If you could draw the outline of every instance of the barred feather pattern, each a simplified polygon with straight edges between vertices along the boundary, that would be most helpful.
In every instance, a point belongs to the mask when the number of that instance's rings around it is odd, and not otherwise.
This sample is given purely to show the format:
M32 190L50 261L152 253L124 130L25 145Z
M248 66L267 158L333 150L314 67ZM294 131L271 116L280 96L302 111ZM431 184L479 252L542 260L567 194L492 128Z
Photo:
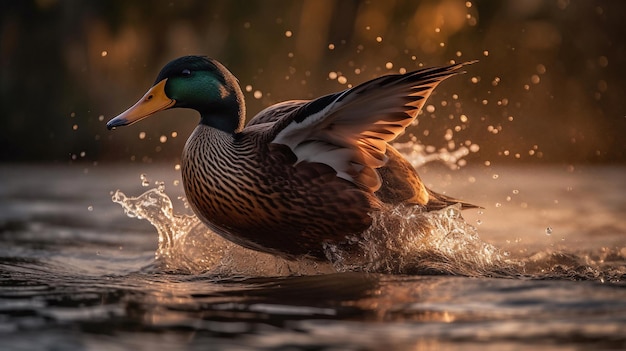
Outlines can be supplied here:
M295 157L288 147L281 145L267 145L253 133L235 136L204 125L199 125L188 140L183 153L181 165L183 181L188 200L194 211L206 225L225 238L245 247L291 258L298 256L308 256L324 260L323 243L341 243L349 236L361 233L371 225L371 217L367 214L377 208L377 200L373 195L355 187L352 183L338 177L332 168L324 164L303 162L294 167Z

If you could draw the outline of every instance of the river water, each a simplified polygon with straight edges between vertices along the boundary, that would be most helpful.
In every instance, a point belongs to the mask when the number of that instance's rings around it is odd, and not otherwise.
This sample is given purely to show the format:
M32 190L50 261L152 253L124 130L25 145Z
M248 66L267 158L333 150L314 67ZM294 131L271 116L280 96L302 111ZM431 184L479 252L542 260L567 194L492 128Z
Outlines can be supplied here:
M0 173L0 350L152 350L156 349L315 350L412 350L416 349L489 350L531 350L626 349L626 166L546 166L466 167L456 171L434 165L419 170L430 187L485 207L461 212L454 208L427 215L408 208L394 208L375 219L379 230L357 244L364 252L357 258L347 256L341 247L328 247L333 263L288 262L235 247L206 232L185 208L178 173L171 165L2 165ZM430 223L426 230L415 229L425 222Z

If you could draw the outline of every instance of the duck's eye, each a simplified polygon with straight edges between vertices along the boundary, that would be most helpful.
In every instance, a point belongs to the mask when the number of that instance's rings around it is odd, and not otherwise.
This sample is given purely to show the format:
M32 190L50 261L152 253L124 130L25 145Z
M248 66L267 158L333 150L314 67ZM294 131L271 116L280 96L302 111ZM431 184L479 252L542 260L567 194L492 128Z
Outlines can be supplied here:
M186 69L182 70L181 74L184 76L188 76L191 75L191 71L189 69Z

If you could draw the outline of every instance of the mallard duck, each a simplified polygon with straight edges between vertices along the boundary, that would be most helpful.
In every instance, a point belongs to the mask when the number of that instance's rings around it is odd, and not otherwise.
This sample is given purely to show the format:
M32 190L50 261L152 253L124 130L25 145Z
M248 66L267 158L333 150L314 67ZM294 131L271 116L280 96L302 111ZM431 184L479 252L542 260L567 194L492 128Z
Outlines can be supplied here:
M390 143L409 126L432 91L443 80L460 72L461 64L423 69L408 73L382 76L349 89L310 100L286 101L261 110L244 128L245 114L244 96L234 75L218 61L204 56L185 56L169 62L159 73L155 83L137 103L107 123L109 129L134 123L159 111L174 108L189 108L200 112L200 122L187 141L181 159L182 178L188 202L196 215L211 229L227 239L245 247L293 259L302 256L322 260L326 258L324 244L343 244L349 236L359 235L372 225L371 213L381 210L385 204L405 204L421 206L427 211L437 210L459 202L465 208L476 206L433 192L426 188L414 168Z

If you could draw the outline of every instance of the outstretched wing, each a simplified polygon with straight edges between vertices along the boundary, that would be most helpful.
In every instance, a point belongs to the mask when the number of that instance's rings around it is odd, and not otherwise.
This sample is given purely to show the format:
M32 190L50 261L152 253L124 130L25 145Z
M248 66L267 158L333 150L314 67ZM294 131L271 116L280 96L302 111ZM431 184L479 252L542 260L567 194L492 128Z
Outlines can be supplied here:
M342 92L324 96L308 102L288 102L275 108L284 109L287 114L280 118L268 132L267 138L271 143L287 145L297 157L297 162L315 162L327 164L335 170L338 176L374 192L381 187L381 181L376 169L385 165L387 143L394 139L405 130L415 118L433 89L443 80L457 73L464 63L442 67L424 69L404 74L383 76Z

